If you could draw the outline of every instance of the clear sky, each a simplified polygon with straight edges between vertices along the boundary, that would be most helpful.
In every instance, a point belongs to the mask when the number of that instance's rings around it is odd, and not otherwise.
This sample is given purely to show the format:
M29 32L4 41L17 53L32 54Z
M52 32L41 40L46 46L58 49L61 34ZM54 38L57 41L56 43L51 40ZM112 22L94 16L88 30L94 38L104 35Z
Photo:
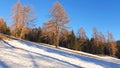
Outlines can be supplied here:
M88 37L91 37L93 33L93 27L96 26L98 30L98 31L102 32L106 37L107 31L113 32L112 33L114 36L115 40L120 40L120 29L119 31L120 27L120 0L59 0L59 1L63 6L67 13L70 19L70 24L68 25L72 28L69 29L73 29L77 35L77 32L80 27L84 27L85 30ZM24 4L32 5L35 13L37 17L37 21L36 22L37 26L42 26L44 22L45 22L49 19L48 18L49 11L52 6L56 0L21 0L21 3ZM0 3L0 17L4 17L4 18L7 23L7 25L10 25L10 15L12 8L12 6L18 1L16 0L1 0Z

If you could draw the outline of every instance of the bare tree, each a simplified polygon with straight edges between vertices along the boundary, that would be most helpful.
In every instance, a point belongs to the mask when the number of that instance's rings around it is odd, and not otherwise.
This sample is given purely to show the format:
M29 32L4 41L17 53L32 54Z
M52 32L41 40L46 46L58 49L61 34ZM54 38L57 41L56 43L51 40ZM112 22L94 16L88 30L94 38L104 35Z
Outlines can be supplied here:
M81 27L80 29L79 27L78 33L79 41L79 45L81 46L76 45L78 46L75 48L80 48L80 50L83 50L84 48L85 42L87 42L87 37L85 31L83 27Z
M21 12L23 7L22 6L19 0L17 3L17 4L14 5L13 8L11 15L12 20L13 19L11 27L12 32L10 32L15 34L15 36L18 36L19 33L18 32L20 29L20 24L22 23L21 18L22 20Z
M50 29L47 29L51 32L55 33L56 41L55 46L56 44L56 48L58 48L59 44L59 40L60 34L62 31L62 30L68 28L65 26L69 21L68 17L64 9L61 4L57 1L58 2L55 2L54 6L51 8L50 13L50 21L48 21L45 25Z
M105 44L107 42L105 37L100 31L99 36L99 40L100 42Z
M24 38L25 33L29 31L26 30L26 28L30 27L34 27L34 24L36 19L31 6L23 6L22 13L22 18L21 29L22 27L20 37L23 38Z
M18 1L17 4L14 5L13 8L11 15L12 20L13 19L12 23L11 28L12 33L14 33L16 37L22 37L23 36L25 32L22 31L24 31L26 30L24 29L30 25L30 24L34 23L35 18L33 14L34 14L32 11L32 10L31 6L26 6L25 4L25 6L20 3L20 1Z
M96 27L95 26L93 30L94 32L93 36L94 40L94 44L97 48L99 45L99 32L98 32Z
M117 45L113 37L112 33L108 32L108 49L111 56L115 56L115 55L117 51L116 45L117 47Z
M92 52L98 54L103 54L104 52L104 48L105 44L104 46L106 40L104 36L100 31L99 33L96 27L94 27L93 31L94 31L92 43Z
M86 34L83 27L81 27L78 31L80 41L85 42L87 38Z

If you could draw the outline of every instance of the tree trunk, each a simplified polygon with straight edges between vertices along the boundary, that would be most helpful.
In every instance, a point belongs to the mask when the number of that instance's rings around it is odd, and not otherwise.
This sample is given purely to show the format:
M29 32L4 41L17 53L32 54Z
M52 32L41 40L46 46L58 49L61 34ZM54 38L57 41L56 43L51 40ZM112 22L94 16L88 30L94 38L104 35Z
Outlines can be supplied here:
M60 47L59 46L59 33L57 33L56 36L56 48Z

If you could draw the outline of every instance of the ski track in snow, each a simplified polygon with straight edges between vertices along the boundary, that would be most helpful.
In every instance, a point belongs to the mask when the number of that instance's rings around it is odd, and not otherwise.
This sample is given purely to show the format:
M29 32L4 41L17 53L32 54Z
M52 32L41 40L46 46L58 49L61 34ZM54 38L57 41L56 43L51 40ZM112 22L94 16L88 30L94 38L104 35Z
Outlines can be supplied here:
M71 53L64 51L51 48L47 47L32 43L27 41L19 40L9 40L11 41L6 40L2 40L1 42L0 40L0 68L120 68L120 64L116 64L114 63L101 60L80 55ZM104 58L103 56L102 58ZM119 59L118 61L120 61ZM13 48L14 47L16 48Z

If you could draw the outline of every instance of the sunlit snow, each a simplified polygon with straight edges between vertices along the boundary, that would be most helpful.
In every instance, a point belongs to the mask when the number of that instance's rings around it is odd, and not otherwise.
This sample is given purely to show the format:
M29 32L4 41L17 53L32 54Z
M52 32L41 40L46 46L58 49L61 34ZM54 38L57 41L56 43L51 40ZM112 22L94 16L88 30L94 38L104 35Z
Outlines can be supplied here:
M81 55L68 52L52 48L51 48L44 46L32 43L27 41L19 40L1 40L0 43L0 68L119 68L120 66L120 64L114 63L96 59ZM120 62L119 58L118 60L117 58L118 62ZM12 47L14 46L15 48Z

